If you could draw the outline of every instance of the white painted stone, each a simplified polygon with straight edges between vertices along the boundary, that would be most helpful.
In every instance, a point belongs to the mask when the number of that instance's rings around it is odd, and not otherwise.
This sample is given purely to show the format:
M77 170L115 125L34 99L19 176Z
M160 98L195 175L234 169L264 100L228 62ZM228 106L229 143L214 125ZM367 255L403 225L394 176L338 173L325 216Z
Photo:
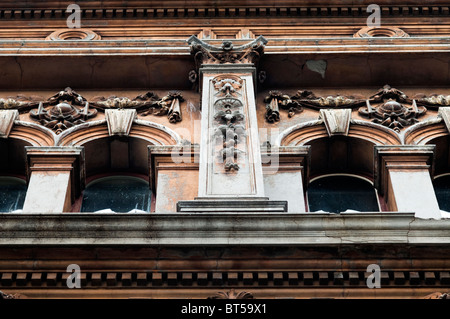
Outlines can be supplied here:
M123 136L128 136L130 132L133 122L137 117L137 113L135 109L105 109L105 115L108 127L108 131L110 136L116 135Z
M19 118L19 114L18 110L0 110L0 138L8 138L8 137L13 126L15 120Z
M275 174L264 175L264 185L266 194L270 195L270 200L284 200L288 201L288 213L305 213L305 202L302 181L302 176L301 172L279 172Z
M46 172L38 171L32 173L29 183L27 192L24 203L23 212L62 213L70 202L70 172Z
M440 219L441 215L439 207L432 183L428 170L411 170L407 171L397 170L390 170L389 175L393 192L395 197L397 208L399 212L414 212L416 218L427 218Z

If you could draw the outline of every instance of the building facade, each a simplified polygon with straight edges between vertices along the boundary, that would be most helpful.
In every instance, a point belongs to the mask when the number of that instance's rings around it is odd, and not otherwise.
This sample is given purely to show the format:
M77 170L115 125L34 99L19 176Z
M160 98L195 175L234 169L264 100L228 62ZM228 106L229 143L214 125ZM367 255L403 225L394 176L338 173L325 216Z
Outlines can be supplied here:
M0 288L3 298L339 298L445 298L450 288L450 109L449 68L450 6L443 1L358 1L276 1L190 1L135 1L3 1L0 10L0 225Z

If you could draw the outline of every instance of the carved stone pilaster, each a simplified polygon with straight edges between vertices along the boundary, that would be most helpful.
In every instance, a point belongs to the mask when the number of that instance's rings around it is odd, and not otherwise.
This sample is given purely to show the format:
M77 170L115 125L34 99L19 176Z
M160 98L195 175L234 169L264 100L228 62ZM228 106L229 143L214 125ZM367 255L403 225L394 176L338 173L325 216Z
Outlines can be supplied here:
M255 65L263 53L264 45L267 41L261 37L245 45L236 47L229 41L224 41L220 48L209 45L193 36L188 40L199 71L202 99L202 119L199 172L198 197L191 201L178 201L177 210L181 212L232 212L287 211L287 201L271 201L265 195L263 179L254 87L256 70Z

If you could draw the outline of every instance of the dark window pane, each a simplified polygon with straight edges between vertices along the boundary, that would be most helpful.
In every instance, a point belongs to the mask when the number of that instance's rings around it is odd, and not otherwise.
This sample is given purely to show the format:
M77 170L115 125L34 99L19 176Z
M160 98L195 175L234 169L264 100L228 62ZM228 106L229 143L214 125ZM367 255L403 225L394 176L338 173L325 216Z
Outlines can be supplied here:
M0 177L0 212L9 212L21 209L23 208L27 187L26 183L22 180L17 178L4 177Z
M110 209L115 212L128 212L134 209L150 212L151 195L148 183L138 178L117 176L118 177L112 177L100 179L88 185L83 193L83 196L81 212L93 212L105 209Z
M445 211L450 212L450 175L446 175L438 178L433 182L435 192L438 202L440 209Z
M378 203L374 187L369 183L361 179L349 176L331 176L318 179L310 183L308 190L308 194L309 210L312 212L322 210L326 212L331 212L338 213L348 210L352 210L364 212L373 211L379 211Z

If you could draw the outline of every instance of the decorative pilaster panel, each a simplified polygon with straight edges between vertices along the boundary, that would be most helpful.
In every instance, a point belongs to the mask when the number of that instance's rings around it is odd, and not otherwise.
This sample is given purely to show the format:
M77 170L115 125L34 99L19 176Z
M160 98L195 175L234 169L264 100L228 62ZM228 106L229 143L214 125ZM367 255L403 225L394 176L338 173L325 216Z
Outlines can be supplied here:
M257 135L257 125L252 73L242 69L240 73L223 73L227 69L214 67L206 67L202 69L203 83L203 106L209 106L202 109L202 144L204 152L201 156L200 169L200 176L206 178L199 186L199 197L264 197L264 188L262 178L262 171L259 146Z
M191 52L194 56L201 86L202 104L202 109L198 196L194 201L178 201L177 210L181 212L230 212L287 211L287 201L271 201L265 196L257 122L254 79L256 72L255 65L263 53L264 45L267 41L262 37L242 46L236 47L229 41L224 41L221 47L214 47L192 36L188 41L191 46Z
M423 146L375 146L375 186L381 194L385 197L390 210L402 212L415 212L415 217L422 218L429 218L440 219L441 217L439 206L434 191L430 174L433 168L435 145L427 145Z

